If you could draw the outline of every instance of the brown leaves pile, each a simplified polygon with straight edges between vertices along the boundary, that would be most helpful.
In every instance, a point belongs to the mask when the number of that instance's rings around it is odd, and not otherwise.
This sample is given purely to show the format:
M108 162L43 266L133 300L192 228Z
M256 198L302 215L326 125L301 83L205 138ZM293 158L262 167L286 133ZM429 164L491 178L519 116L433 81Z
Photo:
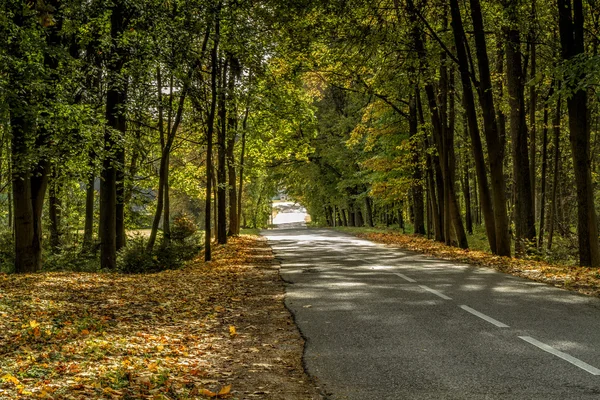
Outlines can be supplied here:
M416 235L409 235L392 232L356 232L356 236L377 242L396 246L419 253L434 256L442 259L475 265L490 267L499 271L526 278L531 280L550 284L589 295L600 297L600 269L574 266L555 265L540 261L495 256L483 251L465 250L454 247L446 246L445 244Z
M0 275L0 398L101 399L277 398L265 394L264 381L284 384L304 395L307 389L300 361L302 342L282 301L282 285L269 248L262 238L243 236L215 249L213 262L207 264L197 259L184 269L147 275L96 274L88 273L56 273L21 275ZM255 365L269 365L269 372Z

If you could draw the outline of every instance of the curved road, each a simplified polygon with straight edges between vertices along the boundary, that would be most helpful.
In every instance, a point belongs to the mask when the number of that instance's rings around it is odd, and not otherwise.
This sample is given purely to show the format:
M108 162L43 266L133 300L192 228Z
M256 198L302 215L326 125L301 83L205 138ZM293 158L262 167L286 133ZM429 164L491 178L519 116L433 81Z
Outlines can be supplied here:
M307 341L304 356L307 372L315 378L329 399L600 399L600 299L586 297L484 268L461 265L417 255L329 230L289 229L264 232L282 265L281 274L287 285L286 303Z

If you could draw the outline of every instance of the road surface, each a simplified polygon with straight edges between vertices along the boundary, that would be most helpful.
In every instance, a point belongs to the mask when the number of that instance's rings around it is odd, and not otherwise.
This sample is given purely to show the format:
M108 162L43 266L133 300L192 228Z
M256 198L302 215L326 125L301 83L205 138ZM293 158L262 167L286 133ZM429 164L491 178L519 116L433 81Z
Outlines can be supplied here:
M328 230L290 229L264 232L282 265L281 274L287 284L286 303L307 341L304 355L307 372L315 378L329 399L600 399L600 299L587 297L487 269L432 259Z

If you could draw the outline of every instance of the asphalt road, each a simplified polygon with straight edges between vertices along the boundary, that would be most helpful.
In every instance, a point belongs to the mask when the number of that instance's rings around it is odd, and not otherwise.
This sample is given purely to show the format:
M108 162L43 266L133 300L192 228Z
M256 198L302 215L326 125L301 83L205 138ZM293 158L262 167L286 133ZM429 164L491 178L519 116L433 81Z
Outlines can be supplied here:
M286 302L307 342L304 356L307 372L315 378L329 399L600 399L600 299L587 297L486 269L432 259L328 230L289 229L264 232L282 265L281 274L287 285Z

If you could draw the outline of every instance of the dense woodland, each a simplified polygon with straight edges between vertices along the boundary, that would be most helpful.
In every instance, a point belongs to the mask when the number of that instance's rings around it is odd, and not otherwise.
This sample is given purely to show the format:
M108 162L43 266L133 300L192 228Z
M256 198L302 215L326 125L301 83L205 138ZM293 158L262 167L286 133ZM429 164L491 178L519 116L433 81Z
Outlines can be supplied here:
M505 0L257 1L53 0L29 2L2 0L0 19L0 216L2 269L24 272L63 268L116 270L132 254L132 262L168 263L197 248L196 228L202 231L205 260L211 259L211 242L224 243L243 226L262 227L268 222L271 197L280 189L306 205L316 223L339 226L397 225L401 228L463 249L482 236L493 255L533 257L600 267L597 215L600 124L600 3L596 0ZM130 230L150 228L149 237L127 238Z

